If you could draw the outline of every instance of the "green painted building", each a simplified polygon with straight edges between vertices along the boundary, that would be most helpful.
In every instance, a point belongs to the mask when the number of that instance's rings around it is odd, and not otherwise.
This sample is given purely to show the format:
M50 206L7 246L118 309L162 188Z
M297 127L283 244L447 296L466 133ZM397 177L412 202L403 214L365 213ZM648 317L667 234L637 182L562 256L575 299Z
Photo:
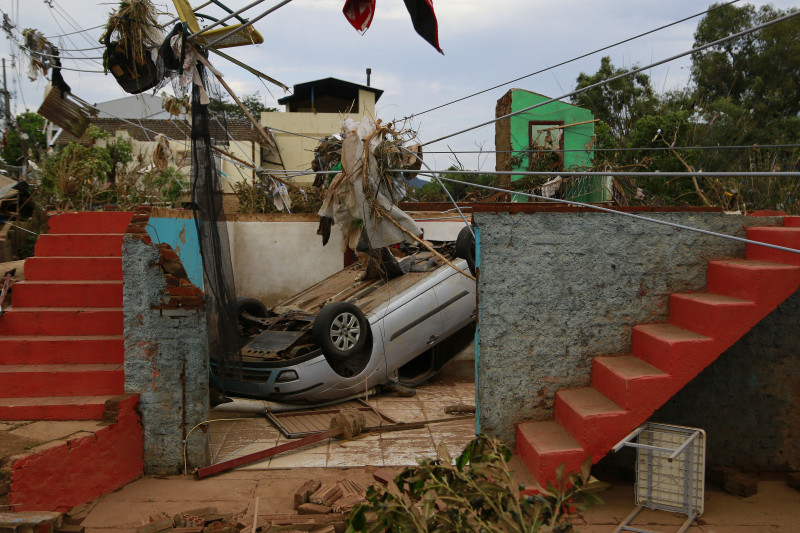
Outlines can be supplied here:
M546 104L524 113L496 122L495 142L497 151L496 169L503 171L511 170L528 171L563 171L587 169L591 167L594 139L594 117L589 110L566 103L558 101ZM569 177L565 174L559 188L561 197L572 200L591 203L608 201L612 198L608 179L603 177ZM520 89L512 89L497 101L496 118L551 100L547 96ZM518 175L511 176L507 183L526 180L525 189L540 185L552 178L534 178ZM514 195L511 201L527 201L526 197ZM543 194L555 190L552 186L540 190Z

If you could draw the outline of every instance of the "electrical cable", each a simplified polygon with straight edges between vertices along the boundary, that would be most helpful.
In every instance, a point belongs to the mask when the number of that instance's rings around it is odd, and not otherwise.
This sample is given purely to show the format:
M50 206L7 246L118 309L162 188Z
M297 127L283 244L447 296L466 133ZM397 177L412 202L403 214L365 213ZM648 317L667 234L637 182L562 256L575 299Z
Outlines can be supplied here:
M561 149L535 149L513 150L460 150L438 151L425 151L424 154L481 154L506 153L519 154L528 153L551 152L561 153L568 152L586 152L590 151L599 152L618 152L651 151L692 150L705 150L709 151L718 150L753 149L800 148L800 144L757 144L755 145L731 145L709 146L643 147L607 148Z
M704 11L684 18L612 44L581 55L537 71L488 88L417 113L412 114L400 120L406 120L465 100L522 80L554 69L601 52L629 42L698 17L709 13L717 9L736 3L741 0L733 0L726 3L714 6Z
M445 140L456 136L511 117L522 114L545 105L578 95L593 89L637 74L655 67L727 42L755 32L781 22L800 16L800 11L796 11L783 16L747 29L717 40L655 62L642 67L638 67L624 73L590 85L555 98L550 99L514 112L493 119L468 128L463 129L422 144L424 146Z
M800 177L800 172L730 171L712 171L708 172L698 171L694 172L680 171L571 171L480 171L455 170L427 170L427 172L434 174L471 175L479 174L505 176L570 176L574 177L581 176L604 176L667 177ZM408 172L407 170L397 169L390 169L389 172Z

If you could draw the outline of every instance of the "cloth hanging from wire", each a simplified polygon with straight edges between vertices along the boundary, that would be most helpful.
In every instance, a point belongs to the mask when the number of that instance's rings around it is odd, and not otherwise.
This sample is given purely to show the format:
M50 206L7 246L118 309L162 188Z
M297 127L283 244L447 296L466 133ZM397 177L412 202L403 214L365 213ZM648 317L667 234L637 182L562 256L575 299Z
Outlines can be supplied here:
M439 44L438 35L438 24L433 5L433 0L403 0L411 18L415 31L438 51L443 54ZM370 26L374 17L376 0L346 0L342 11L345 17L354 28L361 33L365 33Z

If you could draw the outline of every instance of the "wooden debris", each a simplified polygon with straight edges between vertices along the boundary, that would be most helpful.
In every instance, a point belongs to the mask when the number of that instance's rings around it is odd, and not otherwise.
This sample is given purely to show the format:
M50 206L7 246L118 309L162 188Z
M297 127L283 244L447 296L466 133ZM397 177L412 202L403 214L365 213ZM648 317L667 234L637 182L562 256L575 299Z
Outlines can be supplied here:
M343 479L337 482L337 484L342 490L342 498L350 495L357 494L363 495L365 493L365 489L359 484L347 479Z
M742 497L748 497L758 493L758 485L757 480L753 477L739 472L731 468L723 466L713 466L709 472L709 480L727 492Z
M322 515L330 513L332 510L330 506L314 504L315 503L306 503L299 506L297 510L300 515Z
M393 480L394 476L393 476L384 470L379 469L372 473L373 479L384 486L388 485L389 481Z
M307 480L294 494L294 509L298 509L300 505L309 502L309 497L320 488L321 482L317 480Z
M148 524L137 529L137 533L158 533L171 531L173 528L172 520L166 519L154 523Z
M363 493L353 493L338 499L331 508L333 512L342 513L349 513L357 504L365 502L366 499Z
M447 406L443 409L446 414L455 414L459 415L466 414L474 414L476 411L476 405L469 405L462 403L453 405Z
M313 494L309 498L309 502L315 504L329 506L335 501L342 496L342 488L336 483L331 484L324 484Z

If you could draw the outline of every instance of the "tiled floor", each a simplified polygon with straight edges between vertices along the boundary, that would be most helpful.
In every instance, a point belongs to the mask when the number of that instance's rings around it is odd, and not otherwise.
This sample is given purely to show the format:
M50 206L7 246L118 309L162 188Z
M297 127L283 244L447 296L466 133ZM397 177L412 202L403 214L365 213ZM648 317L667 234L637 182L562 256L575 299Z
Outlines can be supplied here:
M351 441L330 439L268 459L242 467L241 470L256 470L307 467L403 466L417 464L417 459L436 456L436 446L443 443L452 454L459 453L474 434L474 419L470 418L451 422L430 424L420 429L362 435ZM474 382L446 380L427 384L417 389L417 394L409 399L387 394L370 397L368 403L398 422L428 421L455 417L444 412L445 406L459 404L474 405ZM289 441L264 416L212 423L210 429L212 462L216 463L269 448ZM217 418L212 411L212 419Z

